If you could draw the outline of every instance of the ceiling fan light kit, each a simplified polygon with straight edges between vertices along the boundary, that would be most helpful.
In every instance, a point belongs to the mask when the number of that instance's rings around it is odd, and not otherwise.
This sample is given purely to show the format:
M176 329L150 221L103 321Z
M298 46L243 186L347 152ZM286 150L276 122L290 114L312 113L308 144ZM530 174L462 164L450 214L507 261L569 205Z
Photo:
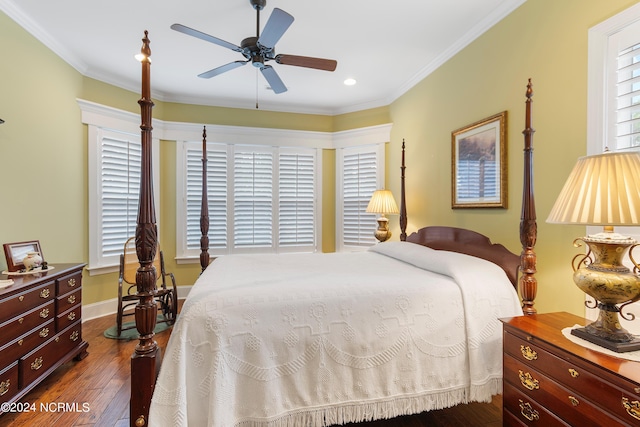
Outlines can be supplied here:
M294 17L279 8L274 8L261 34L260 29L260 12L266 5L266 0L249 0L257 14L256 25L256 36L248 37L242 40L239 46L210 35L177 23L172 25L171 29L232 50L241 53L245 59L232 62L199 74L199 78L211 78L244 65L249 62L260 71L275 94L286 92L287 88L273 67L264 63L274 60L277 64L309 68L327 71L334 71L337 66L337 61L328 59L275 53L275 45L294 21Z

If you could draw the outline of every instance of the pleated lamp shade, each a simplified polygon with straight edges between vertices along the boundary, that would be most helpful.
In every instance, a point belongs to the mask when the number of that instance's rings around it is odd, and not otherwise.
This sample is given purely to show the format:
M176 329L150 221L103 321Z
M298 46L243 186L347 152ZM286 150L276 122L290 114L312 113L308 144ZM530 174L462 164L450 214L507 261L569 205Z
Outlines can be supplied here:
M398 214L399 212L398 208L392 193L390 190L376 190L373 194L367 207L366 212L370 213L393 214Z
M547 220L548 223L555 223L611 226L622 225L635 225L640 224L640 152L606 152L598 155L587 156L580 158L572 171L555 203Z

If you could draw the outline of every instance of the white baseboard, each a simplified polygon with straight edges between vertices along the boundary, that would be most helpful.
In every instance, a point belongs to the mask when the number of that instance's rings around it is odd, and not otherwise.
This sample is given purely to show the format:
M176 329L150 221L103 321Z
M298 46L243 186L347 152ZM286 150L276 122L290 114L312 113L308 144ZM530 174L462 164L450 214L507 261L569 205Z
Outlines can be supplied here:
M82 306L82 321L85 321L109 315L114 315L117 311L117 298L107 300L85 305ZM185 299L189 293L192 287L191 285L187 286L178 286L177 289L179 299Z

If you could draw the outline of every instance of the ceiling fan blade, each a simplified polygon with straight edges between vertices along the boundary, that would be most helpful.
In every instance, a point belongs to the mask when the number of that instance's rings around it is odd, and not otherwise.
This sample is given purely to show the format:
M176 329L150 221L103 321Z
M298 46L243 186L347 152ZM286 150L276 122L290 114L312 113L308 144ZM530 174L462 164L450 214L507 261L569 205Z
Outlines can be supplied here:
M235 51L242 52L242 48L229 42L223 40L199 31L185 26L177 23L170 26L170 28L176 31L201 39Z
M278 8L274 8L274 9L267 22L258 40L258 44L271 50L289 27L294 20L293 16Z
M278 94L287 91L286 87L278 75L273 67L267 65L263 67L262 66L261 71L263 75L269 84L274 93Z
M280 64L296 66L316 69L328 71L334 71L337 66L337 61L327 59L311 57L292 55L280 54L275 57L276 62Z
M199 74L198 77L203 78L211 78L244 65L248 62L246 61L236 61L218 67L203 73Z

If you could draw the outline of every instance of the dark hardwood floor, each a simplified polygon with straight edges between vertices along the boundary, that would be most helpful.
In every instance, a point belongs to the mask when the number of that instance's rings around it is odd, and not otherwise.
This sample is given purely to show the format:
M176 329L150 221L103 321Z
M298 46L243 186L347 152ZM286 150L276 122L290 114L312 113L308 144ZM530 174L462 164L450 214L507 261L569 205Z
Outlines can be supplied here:
M26 396L20 402L33 404L34 412L10 413L0 415L0 426L58 427L87 426L124 427L129 425L130 359L137 341L124 342L105 338L102 333L108 328L115 324L115 315L87 321L83 325L83 337L89 344L89 356L80 362L73 361L63 365ZM389 420L357 424L358 427L459 427L484 426L497 427L502 425L501 396L496 396L491 403L486 404L474 403L417 415L400 417ZM165 331L155 336L159 346L164 349L171 332ZM58 404L77 404L75 408L71 407L58 409ZM49 408L49 412L40 408L43 406Z

